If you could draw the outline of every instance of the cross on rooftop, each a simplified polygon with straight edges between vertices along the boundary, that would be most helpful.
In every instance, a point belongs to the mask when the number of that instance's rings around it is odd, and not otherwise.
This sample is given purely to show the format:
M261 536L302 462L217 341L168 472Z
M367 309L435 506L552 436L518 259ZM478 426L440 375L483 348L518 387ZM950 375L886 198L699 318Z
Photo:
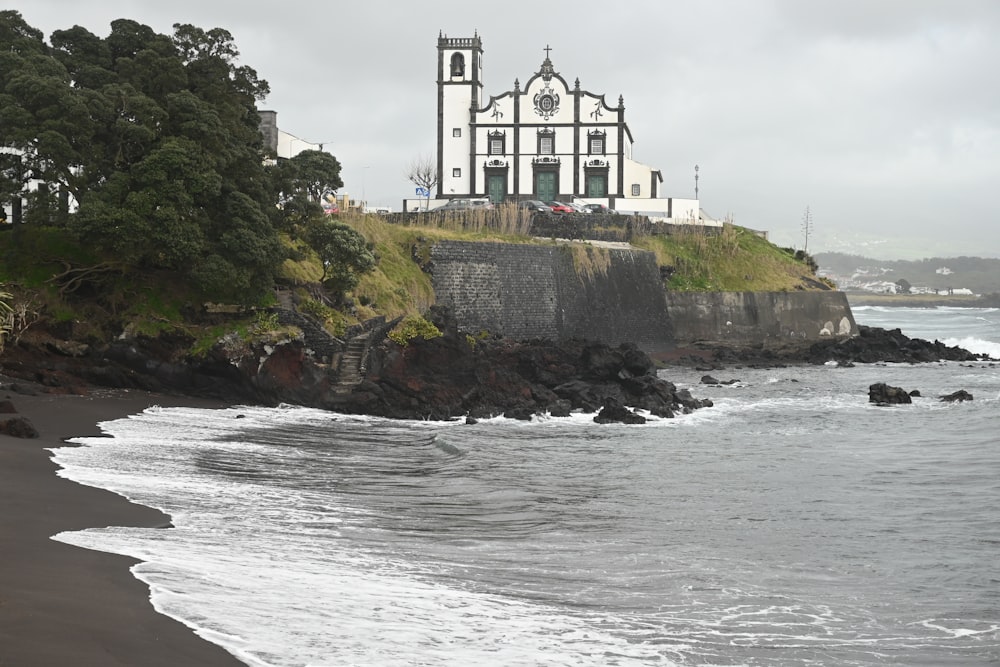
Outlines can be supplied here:
M544 50L546 53L546 57L548 60L549 56L549 52L551 51L551 48L548 44L544 49Z

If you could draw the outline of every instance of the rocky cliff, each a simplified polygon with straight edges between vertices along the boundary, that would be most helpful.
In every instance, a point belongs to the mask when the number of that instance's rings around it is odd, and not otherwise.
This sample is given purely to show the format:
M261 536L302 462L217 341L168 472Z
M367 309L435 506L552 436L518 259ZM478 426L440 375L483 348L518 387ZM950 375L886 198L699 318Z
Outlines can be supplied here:
M571 411L598 412L604 421L643 421L633 410L637 408L662 418L709 405L661 378L649 356L630 343L614 346L578 339L556 342L543 340L517 341L495 336L472 338L462 333L446 308L433 308L431 314L444 336L427 340L418 337L403 347L386 338L371 344L364 378L345 386L343 368L320 361L302 337L234 344L221 341L206 355L193 356L188 352L191 341L176 337L118 339L110 344L70 345L39 330L3 355L2 374L39 385L47 391L86 393L88 384L221 399L226 402L271 405L286 403L346 412L410 419L484 418L502 415L523 420L542 413L567 417Z

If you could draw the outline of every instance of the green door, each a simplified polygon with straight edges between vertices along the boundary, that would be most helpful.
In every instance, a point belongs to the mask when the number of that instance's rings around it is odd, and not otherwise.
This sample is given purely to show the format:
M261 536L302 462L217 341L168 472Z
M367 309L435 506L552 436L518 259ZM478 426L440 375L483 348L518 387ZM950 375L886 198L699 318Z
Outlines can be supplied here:
M488 176L488 194L491 201L495 204L499 204L503 202L506 196L506 176L498 174L492 174Z
M592 174L587 176L586 196L592 198L601 198L607 196L607 177L604 175Z
M538 172L536 175L536 185L535 189L537 198L542 201L550 201L555 200L557 194L556 187L556 172Z

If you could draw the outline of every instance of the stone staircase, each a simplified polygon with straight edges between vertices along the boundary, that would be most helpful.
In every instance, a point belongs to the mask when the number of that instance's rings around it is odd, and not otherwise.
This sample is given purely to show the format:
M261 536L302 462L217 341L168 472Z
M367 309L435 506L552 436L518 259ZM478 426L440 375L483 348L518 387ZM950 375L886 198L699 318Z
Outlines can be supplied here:
M366 362L370 341L370 331L347 340L346 347L341 356L338 368L338 380L333 389L334 395L343 396L349 394L359 385L366 375Z
M330 364L344 348L345 343L328 332L320 323L305 315L290 309L278 308L276 312L280 324L297 326L303 333L305 347L313 353L314 357L319 363Z
M336 359L336 381L332 388L334 396L348 396L365 377L367 359L370 345L376 334L384 335L386 329L385 324L373 330L358 326L352 327L346 340L342 340L332 335L318 321L296 310L290 290L275 290L278 303L275 311L281 324L297 326L302 332L305 346L319 363L333 365Z

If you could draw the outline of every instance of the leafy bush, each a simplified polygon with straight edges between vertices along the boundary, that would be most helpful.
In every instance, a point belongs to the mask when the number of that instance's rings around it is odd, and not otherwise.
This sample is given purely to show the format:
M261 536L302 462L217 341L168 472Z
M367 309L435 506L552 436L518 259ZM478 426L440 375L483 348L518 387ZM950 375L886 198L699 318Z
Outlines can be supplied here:
M388 337L399 345L404 346L408 345L410 341L419 336L427 340L443 336L442 332L432 323L421 316L410 316L405 318L389 332Z
M474 335L470 334L466 334L465 337L466 341L470 348L474 349L482 342L491 338L492 334L486 330L480 330L479 334Z
M254 321L253 328L256 333L261 333L273 331L279 328L280 325L277 313L258 312Z
M321 322L326 330L334 336L342 336L345 332L347 327L346 316L342 313L319 301L311 298L304 298L299 302L298 309L302 312Z

